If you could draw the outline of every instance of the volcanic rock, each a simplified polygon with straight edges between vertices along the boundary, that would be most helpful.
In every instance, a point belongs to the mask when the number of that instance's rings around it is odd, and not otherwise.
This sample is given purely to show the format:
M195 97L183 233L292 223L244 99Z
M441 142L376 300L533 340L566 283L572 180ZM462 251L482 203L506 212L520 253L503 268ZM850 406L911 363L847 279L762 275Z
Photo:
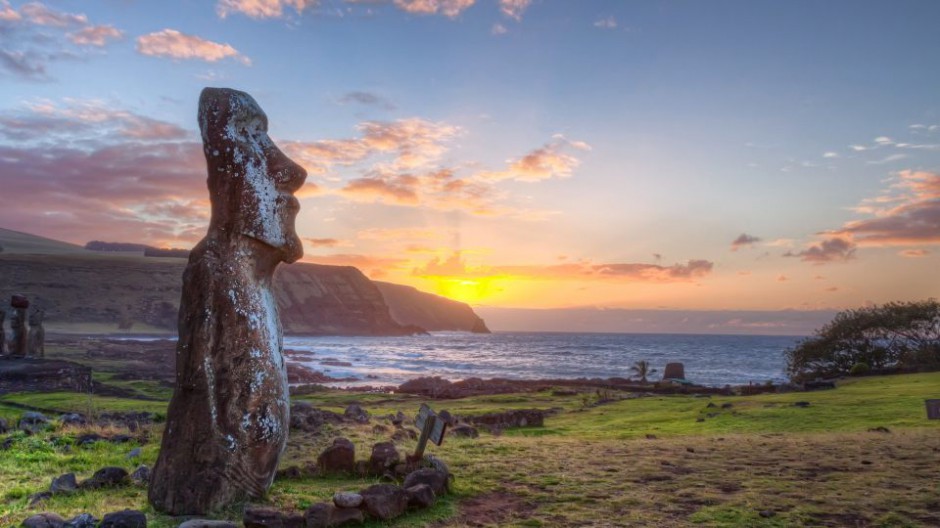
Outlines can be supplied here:
M407 489L420 484L426 484L432 489L436 496L441 496L447 493L449 487L448 474L433 468L422 468L412 472L404 479L403 487Z
M91 478L82 482L79 487L85 489L94 489L117 486L128 483L129 479L128 473L124 468L112 466L102 468L95 472Z
M317 458L317 465L321 472L325 474L346 473L353 473L355 470L355 448L352 442L345 438L336 438L332 445L323 451Z
M426 484L419 484L406 488L405 490L408 496L408 503L409 507L419 509L427 508L433 505L436 498L434 492L430 486Z
M70 493L78 489L78 484L74 473L67 473L54 478L52 480L49 491L54 494Z
M389 484L377 484L365 489L360 492L363 498L363 507L368 514L381 520L389 520L401 516L406 511L409 501L408 494L400 487Z
M26 519L22 522L21 526L25 528L62 528L65 522L63 518L57 514L54 513L44 512L32 516Z
M369 464L370 473L376 475L380 476L400 462L401 458L394 444L390 442L380 442L373 446Z
M99 528L146 528L147 524L147 520L145 514L141 511L125 509L125 510L106 514L100 523Z

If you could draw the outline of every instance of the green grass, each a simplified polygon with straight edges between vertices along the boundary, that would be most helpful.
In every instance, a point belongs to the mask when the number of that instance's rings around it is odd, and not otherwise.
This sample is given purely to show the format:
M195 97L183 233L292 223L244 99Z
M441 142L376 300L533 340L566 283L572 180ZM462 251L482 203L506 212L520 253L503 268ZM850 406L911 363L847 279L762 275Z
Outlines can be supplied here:
M447 461L456 477L452 493L433 508L387 524L373 523L365 526L584 526L592 523L635 526L928 526L940 524L940 482L936 477L940 461L940 421L926 421L923 399L940 396L940 373L851 379L835 390L742 397L635 396L614 392L604 394L615 401L595 407L595 393L553 397L551 391L428 402L435 408L466 416L520 408L558 409L541 427L508 430L498 437L483 431L479 439L447 438L442 446L427 449ZM68 517L86 510L98 515L124 508L144 509L155 528L176 526L179 522L148 509L145 488L132 486L110 491L81 492L48 500L40 509L27 507L27 496L47 488L52 477L74 471L82 480L104 465L118 465L131 470L140 462L151 466L156 458L162 424L142 431L141 442L119 445L99 443L87 448L72 445L77 431L56 428L33 438L15 432L12 447L0 454L0 525L17 524L36 511L56 511ZM340 412L350 403L359 403L374 416L371 423L328 427L319 434L293 432L281 467L309 465L334 436L346 436L356 444L358 459L367 458L372 443L388 440L394 429L384 417L399 411L413 417L422 399L412 396L328 391L295 399ZM8 403L65 411L165 411L165 402L59 393L0 396L0 416L13 419L23 411ZM359 490L375 480L352 478L302 478L277 481L262 502L286 509L300 509L330 497L336 490ZM468 498L497 496L521 506L516 514L501 506L492 511L469 506ZM156 398L167 396L150 382L127 382L101 378ZM143 452L139 461L126 460L125 455L139 445ZM413 451L416 442L408 439L397 444L402 453ZM217 516L238 519L241 504ZM809 408L793 407L795 401L810 401ZM872 427L887 427L891 433L869 432Z

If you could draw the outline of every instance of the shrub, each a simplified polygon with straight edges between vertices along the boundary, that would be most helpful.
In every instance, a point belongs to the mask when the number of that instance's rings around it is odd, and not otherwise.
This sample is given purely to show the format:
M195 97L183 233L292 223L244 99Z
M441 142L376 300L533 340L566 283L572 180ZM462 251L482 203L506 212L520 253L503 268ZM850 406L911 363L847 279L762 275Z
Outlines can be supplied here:
M849 372L850 376L859 376L864 375L870 372L870 367L868 364L860 362L853 365Z

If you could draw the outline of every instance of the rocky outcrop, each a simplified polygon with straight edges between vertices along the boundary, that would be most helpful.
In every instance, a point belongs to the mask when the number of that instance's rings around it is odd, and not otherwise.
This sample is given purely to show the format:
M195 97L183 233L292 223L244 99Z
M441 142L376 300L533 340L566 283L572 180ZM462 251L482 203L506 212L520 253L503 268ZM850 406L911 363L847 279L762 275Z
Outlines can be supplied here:
M202 514L227 507L240 499L262 496L272 484L288 436L289 398L281 327L272 289L273 273L281 262L293 263L303 255L302 244L293 227L300 202L292 195L303 185L307 172L276 148L267 133L267 117L250 95L236 90L205 88L199 100L199 121L207 167L212 216L206 237L192 250L183 278L183 294L180 306L175 390L167 412L167 423L159 455L150 477L149 500L156 510L176 515Z
M469 305L443 297L420 291L413 287L379 281L374 281L389 307L392 318L398 323L416 325L430 331L467 331L477 333L491 333L484 322Z

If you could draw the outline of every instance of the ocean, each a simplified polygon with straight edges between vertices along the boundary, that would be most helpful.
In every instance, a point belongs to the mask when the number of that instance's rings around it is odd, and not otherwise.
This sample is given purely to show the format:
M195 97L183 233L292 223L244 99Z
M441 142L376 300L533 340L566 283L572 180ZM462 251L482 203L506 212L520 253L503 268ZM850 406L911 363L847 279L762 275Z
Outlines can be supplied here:
M454 381L472 377L529 379L630 377L632 364L645 359L658 371L648 379L660 379L666 362L684 363L686 379L701 385L717 386L786 381L784 352L801 338L788 336L568 333L541 333L499 332L491 334L474 334L458 332L435 332L430 335L403 337L311 337L285 336L285 348L314 353L301 363L336 378L356 377L357 381L336 383L335 386L396 385L417 377L438 376Z

